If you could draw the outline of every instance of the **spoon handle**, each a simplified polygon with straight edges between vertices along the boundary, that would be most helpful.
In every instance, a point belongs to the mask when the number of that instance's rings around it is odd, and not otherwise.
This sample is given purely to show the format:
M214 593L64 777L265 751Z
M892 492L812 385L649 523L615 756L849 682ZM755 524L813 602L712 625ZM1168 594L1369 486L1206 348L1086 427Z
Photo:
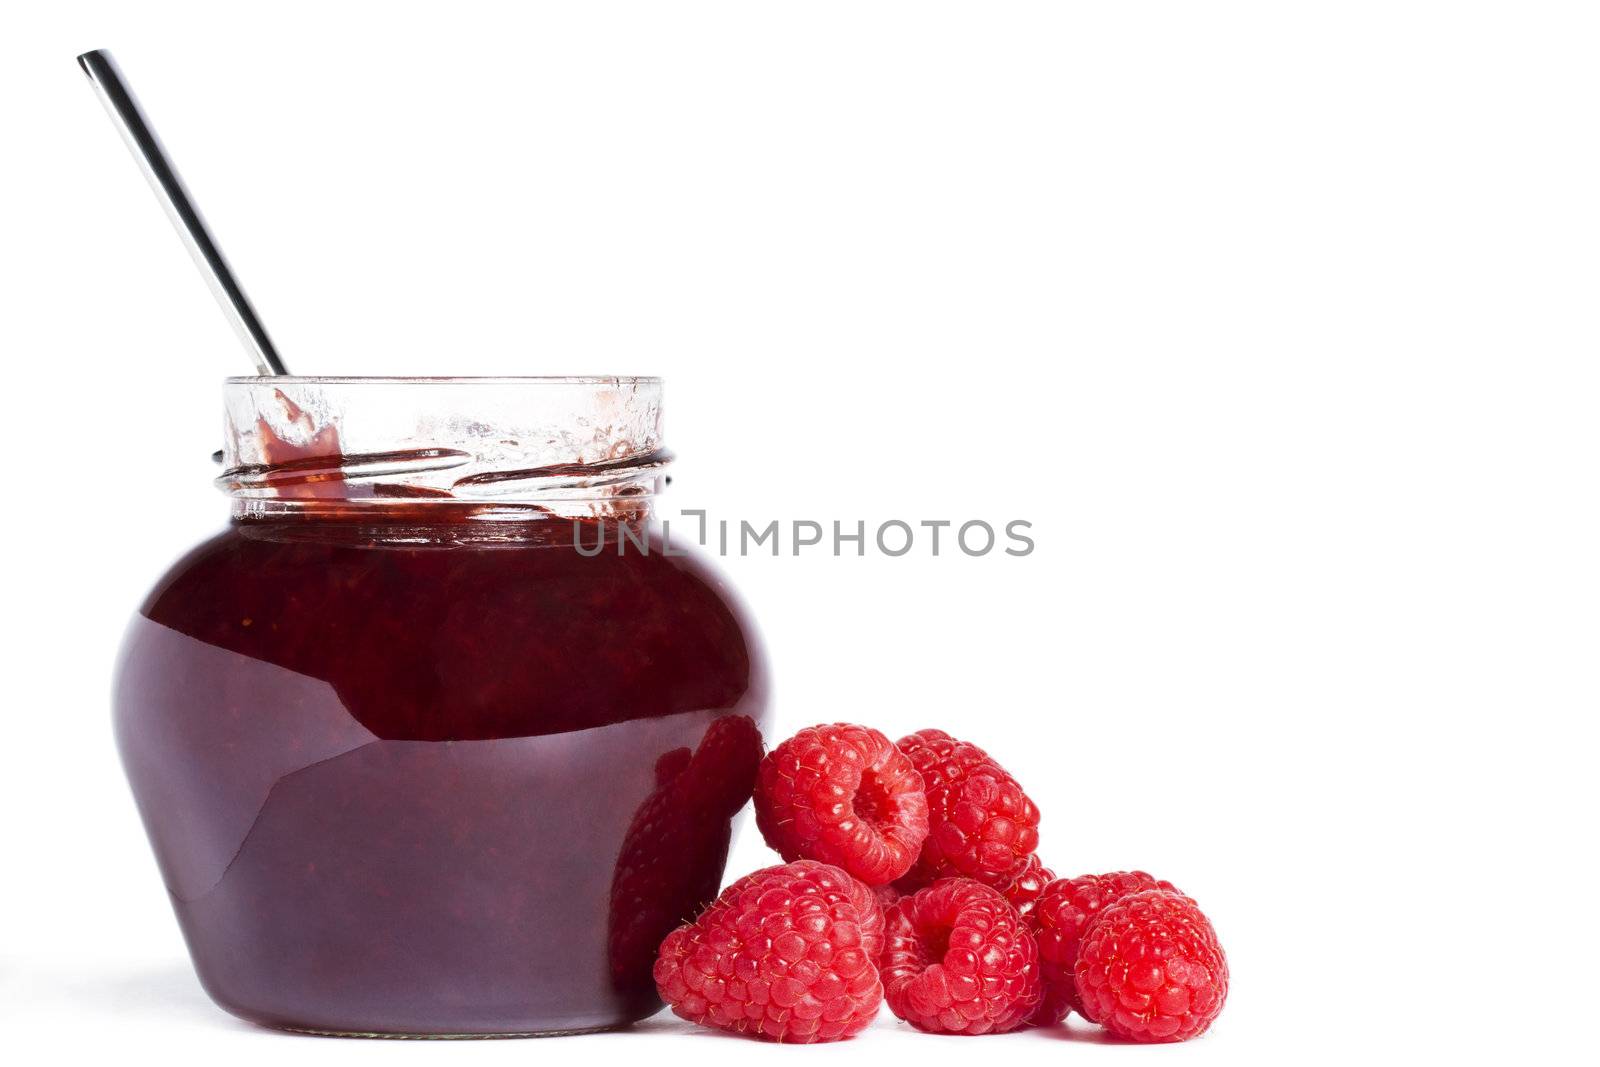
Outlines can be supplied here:
M279 375L288 373L270 338L136 100L109 52L99 49L79 56L78 62L110 114L197 265L201 269L224 312L253 359L261 375Z

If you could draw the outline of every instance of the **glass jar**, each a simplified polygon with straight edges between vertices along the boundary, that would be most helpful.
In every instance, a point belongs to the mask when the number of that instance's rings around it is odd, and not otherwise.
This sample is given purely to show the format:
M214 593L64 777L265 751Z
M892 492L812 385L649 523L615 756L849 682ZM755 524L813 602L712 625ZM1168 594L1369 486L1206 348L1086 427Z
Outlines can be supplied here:
M439 1036L570 1032L619 1026L659 1010L650 968L661 937L714 896L721 881L734 816L751 794L767 700L766 662L751 622L728 587L683 546L663 544L651 521L651 500L669 458L660 441L660 380L643 378L395 379L278 377L227 381L224 489L233 497L230 526L188 553L157 583L131 624L116 671L115 728L126 771L202 985L221 1007L262 1025L315 1032Z

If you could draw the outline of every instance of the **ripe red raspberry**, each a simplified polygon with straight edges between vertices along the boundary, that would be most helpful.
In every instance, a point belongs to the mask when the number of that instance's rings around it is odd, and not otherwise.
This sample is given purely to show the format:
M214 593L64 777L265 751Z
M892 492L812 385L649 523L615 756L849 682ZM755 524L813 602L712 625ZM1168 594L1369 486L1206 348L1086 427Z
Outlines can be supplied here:
M1130 895L1104 908L1082 938L1075 968L1076 983L1085 1016L1119 1037L1142 1042L1183 1041L1203 1033L1220 1013L1227 994L1228 972L1225 957L1210 923L1192 900L1172 892L1153 890Z
M1046 995L1032 1021L1037 1025L1050 1025L1062 1021L1071 1010L1082 1011L1076 992L1074 970L1081 938L1090 924L1106 906L1135 893L1156 889L1178 892L1171 883L1157 880L1142 870L1083 876L1052 881L1045 886L1032 912L1032 929L1038 941Z
M1028 857L1027 863L1022 872L1002 893L1021 916L1026 917L1032 913L1041 894L1047 884L1055 879L1054 873L1043 866L1035 854Z
M808 860L763 869L732 883L694 923L678 927L663 942L653 971L659 994L678 1016L695 1023L768 1040L803 1043L839 1040L853 1036L872 1021L882 1000L882 989L873 959L883 934L873 926L878 908L870 890L837 868Z
M887 737L876 730L848 723L806 728L770 752L761 763L755 790L756 821L767 843L786 860L811 859L836 865L869 885L885 884L904 874L916 860L928 832L928 804L920 774Z
M1039 812L1014 778L979 747L962 742L939 730L926 729L902 739L897 743L923 777L928 801L930 828L919 858L899 887L907 891L949 876L970 877L998 889L1006 888L1020 875L1038 843Z
M881 966L886 999L894 1013L918 1029L936 1033L974 1035L1005 1032L1024 1023L1035 1009L1041 996L1037 948L1027 925L998 891L969 879L945 879L898 901L887 912L887 939Z

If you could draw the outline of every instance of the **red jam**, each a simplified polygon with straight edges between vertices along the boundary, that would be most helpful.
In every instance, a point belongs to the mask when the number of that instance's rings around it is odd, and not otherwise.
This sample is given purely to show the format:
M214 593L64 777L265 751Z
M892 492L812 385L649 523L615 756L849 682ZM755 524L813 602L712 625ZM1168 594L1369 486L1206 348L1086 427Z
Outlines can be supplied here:
M116 730L124 761L201 981L217 1003L244 1018L275 1027L343 1033L447 1035L576 1031L627 1024L659 1009L649 970L658 941L717 892L734 814L748 797L760 751L767 675L757 639L732 594L694 558L608 549L591 559L573 550L571 523L549 519L521 524L442 522L424 505L408 505L426 518L398 514L383 524L293 517L241 520L185 557L157 584L130 628L116 678Z

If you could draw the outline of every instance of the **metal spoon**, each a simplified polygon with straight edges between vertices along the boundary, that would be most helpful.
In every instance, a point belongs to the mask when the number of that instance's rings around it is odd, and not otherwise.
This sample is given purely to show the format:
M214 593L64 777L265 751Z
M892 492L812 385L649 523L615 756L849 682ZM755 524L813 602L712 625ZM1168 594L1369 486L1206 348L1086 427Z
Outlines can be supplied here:
M111 116L226 315L262 375L286 375L287 370L243 290L109 52L95 49L76 58Z

